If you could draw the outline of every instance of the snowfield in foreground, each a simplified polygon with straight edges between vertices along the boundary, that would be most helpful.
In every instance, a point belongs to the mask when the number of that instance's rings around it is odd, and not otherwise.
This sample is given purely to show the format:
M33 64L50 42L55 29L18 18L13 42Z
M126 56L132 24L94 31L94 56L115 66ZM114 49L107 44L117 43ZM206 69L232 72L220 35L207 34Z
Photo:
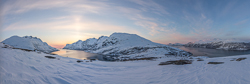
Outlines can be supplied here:
M54 51L55 51L59 50L50 46L45 42L44 42L40 39L36 37L28 36L21 37L17 36L13 36L9 38L8 38L1 42L12 46L15 48L18 48L23 49L35 51L41 51L47 53L53 52Z
M33 52L29 52L17 49L5 48L0 48L0 77L1 75L0 82L2 84L147 84L151 83L158 84L246 84L250 83L250 66L250 55L232 56L228 57L212 58L204 58L203 57L204 61L195 61L198 59L191 59L194 60L192 64L182 65L157 65L161 62L164 62L168 60L173 60L179 58L169 57L161 58L154 61L149 61L143 60L137 61L115 62L96 61L90 62L86 62L76 63L77 59L63 57L56 55L52 55L41 53ZM235 58L239 58L242 57L246 57L247 59L239 61L229 61ZM206 64L209 62L224 62L224 64ZM53 56L57 59L48 59L43 56ZM5 47L2 43L0 47Z

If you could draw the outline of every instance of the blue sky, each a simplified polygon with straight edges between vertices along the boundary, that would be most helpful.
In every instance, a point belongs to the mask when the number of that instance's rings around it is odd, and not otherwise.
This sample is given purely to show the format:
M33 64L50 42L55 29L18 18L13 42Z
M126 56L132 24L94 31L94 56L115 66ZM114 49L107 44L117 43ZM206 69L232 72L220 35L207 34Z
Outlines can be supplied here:
M123 32L137 34L152 41L164 44L173 43L186 43L192 41L216 38L227 39L236 38L242 40L250 40L250 0L2 0L0 6L1 41L11 36L15 35L22 36L29 35L38 37L49 44L55 47L60 47L78 40L84 40L95 37L96 38L103 35L108 36L114 32Z

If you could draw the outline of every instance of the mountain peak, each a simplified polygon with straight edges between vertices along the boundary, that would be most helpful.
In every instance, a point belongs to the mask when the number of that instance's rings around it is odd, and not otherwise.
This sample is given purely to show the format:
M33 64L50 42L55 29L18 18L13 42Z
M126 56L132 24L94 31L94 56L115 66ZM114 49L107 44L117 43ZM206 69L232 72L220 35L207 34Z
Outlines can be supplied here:
M135 36L139 37L139 36L135 34L123 33L114 33L109 36L111 37L122 37Z
M57 49L50 46L45 42L42 42L42 40L36 37L28 36L21 37L14 35L16 36L10 36L12 37L8 38L1 42L7 44L16 48L18 48L30 50L36 50L48 53L53 51L57 51Z

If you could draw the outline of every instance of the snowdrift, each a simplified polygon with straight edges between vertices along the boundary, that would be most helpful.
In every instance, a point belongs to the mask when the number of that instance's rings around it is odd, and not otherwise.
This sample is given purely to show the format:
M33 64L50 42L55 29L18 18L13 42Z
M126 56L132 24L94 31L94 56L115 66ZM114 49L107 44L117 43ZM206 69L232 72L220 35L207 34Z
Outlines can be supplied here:
M192 64L180 65L158 65L159 63L176 59L176 58L164 57L166 58L157 59L154 61L138 60L140 61L114 62L95 61L93 62L84 62L78 63L77 59L42 53L32 52L28 52L18 49L12 49L4 45L0 43L0 57L0 84L83 84L81 83L88 84L152 84L150 83L157 84L249 84L250 80L249 66L250 62L250 55L232 56L228 57L212 58L201 58L205 61L195 61L199 59L194 57L188 60L194 60ZM241 61L230 61L236 58L247 58ZM222 64L208 64L208 62L225 62ZM52 56L58 59L49 59L44 56ZM181 60L186 57L180 57ZM2 47L6 47L8 48L1 48Z

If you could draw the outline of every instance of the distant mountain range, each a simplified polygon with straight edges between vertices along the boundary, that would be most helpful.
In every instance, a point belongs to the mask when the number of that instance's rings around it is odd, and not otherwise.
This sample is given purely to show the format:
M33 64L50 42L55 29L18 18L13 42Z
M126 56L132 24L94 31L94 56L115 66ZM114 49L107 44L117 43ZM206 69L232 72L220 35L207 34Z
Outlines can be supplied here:
M190 42L186 44L178 44L180 43L172 44L171 43L168 45L175 46L182 46L191 47L204 48L217 49L232 50L250 50L250 40L248 41L242 41L238 39L221 39L215 38L213 39L209 39L201 40L193 42Z
M186 44L176 43L172 44L172 43L167 44L170 46L182 46Z
M244 43L242 42L246 43L249 43L250 42L250 38L249 40L243 40L245 41L238 39L234 38L230 39L222 39L218 38L214 38L212 39L207 39L199 40L194 42L192 42L197 44L200 43L200 44L205 43L217 42L230 43Z

